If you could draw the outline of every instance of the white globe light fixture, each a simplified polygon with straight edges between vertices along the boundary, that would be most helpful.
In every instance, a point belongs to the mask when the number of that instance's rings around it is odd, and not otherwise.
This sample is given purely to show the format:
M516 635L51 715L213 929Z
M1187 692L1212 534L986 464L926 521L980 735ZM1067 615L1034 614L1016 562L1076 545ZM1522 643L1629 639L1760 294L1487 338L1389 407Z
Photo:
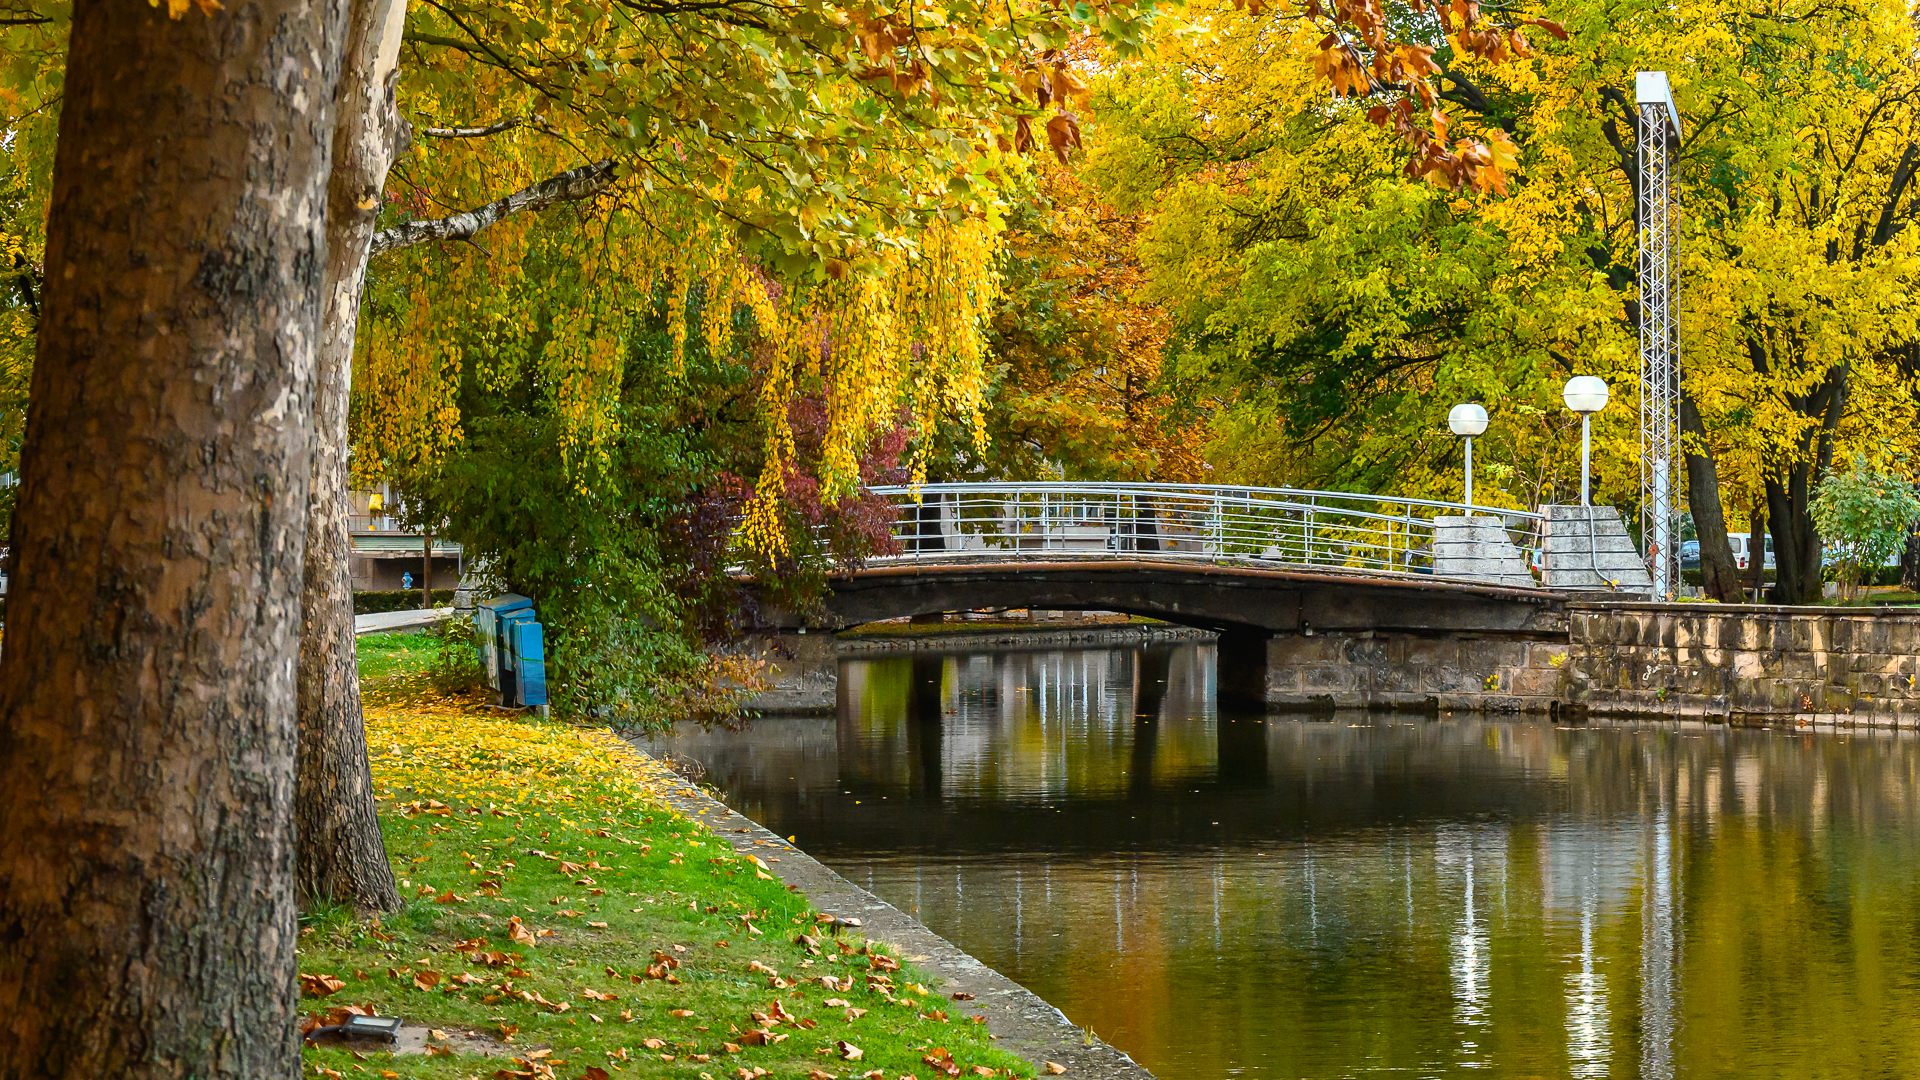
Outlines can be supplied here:
M1581 506L1590 506L1589 467L1590 435L1590 417L1605 407L1609 399L1609 388L1602 379L1592 376L1576 376L1568 380L1563 390L1563 401L1569 409L1581 415L1582 430L1581 485Z
M1481 405L1473 403L1463 403L1453 407L1448 414L1448 425L1451 431L1465 440L1465 503L1470 509L1473 503L1472 439L1485 431L1488 425L1488 415Z

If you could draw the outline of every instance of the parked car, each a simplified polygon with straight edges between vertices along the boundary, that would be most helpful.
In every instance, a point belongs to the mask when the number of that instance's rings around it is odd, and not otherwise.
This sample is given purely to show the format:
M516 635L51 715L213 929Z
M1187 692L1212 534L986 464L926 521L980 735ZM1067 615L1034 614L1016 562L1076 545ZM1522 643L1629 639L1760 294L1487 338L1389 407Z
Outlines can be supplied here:
M1698 540L1689 540L1683 542L1680 547L1680 556L1682 569L1696 569L1700 567L1700 544Z

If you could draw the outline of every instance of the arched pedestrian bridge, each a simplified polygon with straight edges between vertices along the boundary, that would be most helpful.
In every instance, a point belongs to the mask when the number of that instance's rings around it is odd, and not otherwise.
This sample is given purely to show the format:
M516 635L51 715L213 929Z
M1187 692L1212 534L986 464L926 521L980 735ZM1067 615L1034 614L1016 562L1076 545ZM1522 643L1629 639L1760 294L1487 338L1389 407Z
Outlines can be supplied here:
M823 606L803 620L770 612L778 627L832 631L881 620L939 612L1020 609L1118 611L1221 632L1222 687L1237 686L1236 697L1264 696L1269 639L1323 634L1534 638L1565 634L1568 595L1596 589L1617 595L1643 595L1650 579L1616 513L1609 508L1549 507L1530 512L1416 499L1307 490L1202 485L1043 483L950 483L874 489L894 506L893 550L831 575Z
M1314 628L1514 631L1534 625L1572 590L1645 591L1646 571L1611 508L1546 507L1537 512L1469 506L1441 501L1292 489L1170 484L1038 483L950 483L873 489L894 506L893 550L832 576L821 630L932 612L999 609L1112 610L1222 631L1297 631Z

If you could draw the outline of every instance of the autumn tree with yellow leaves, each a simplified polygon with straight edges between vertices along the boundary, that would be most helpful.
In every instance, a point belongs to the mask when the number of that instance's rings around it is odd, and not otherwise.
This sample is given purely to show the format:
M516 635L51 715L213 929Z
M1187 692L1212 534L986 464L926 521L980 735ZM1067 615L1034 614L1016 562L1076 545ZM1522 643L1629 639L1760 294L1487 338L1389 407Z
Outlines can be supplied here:
M1504 199L1461 193L1446 174L1416 176L1393 129L1411 108L1375 81L1328 96L1320 72L1302 61L1317 31L1291 14L1195 3L1190 31L1160 34L1142 59L1116 64L1099 90L1107 138L1094 148L1094 169L1108 198L1152 213L1141 243L1149 296L1173 312L1175 367L1222 399L1210 456L1224 476L1457 497L1458 449L1440 421L1453 402L1483 400L1495 419L1476 456L1491 499L1518 507L1567 498L1578 486L1574 419L1558 406L1558 387L1571 374L1600 374L1614 386L1616 405L1595 418L1599 497L1637 513L1636 383L1637 257L1632 72L1669 70L1688 131L1676 157L1681 335L1690 495L1711 593L1736 596L1723 518L1762 505L1781 561L1779 596L1796 601L1819 593L1819 544L1807 508L1813 483L1841 450L1887 455L1912 448L1915 332L1903 298L1910 285L1916 122L1913 23L1906 7L1781 3L1752 8L1713 2L1651 8L1519 5L1506 16L1543 32L1507 35L1505 55L1453 32L1425 55L1451 130L1478 134L1507 176Z
M1039 173L1036 197L1011 216L1005 242L1002 296L990 322L989 340L995 376L986 404L987 456L972 461L961 443L947 469L953 477L976 474L1007 478L1205 481L1204 414L1199 404L1185 399L1164 368L1170 322L1162 306L1139 298L1143 283L1137 245L1143 214L1122 212L1102 200L1075 165L1050 164Z

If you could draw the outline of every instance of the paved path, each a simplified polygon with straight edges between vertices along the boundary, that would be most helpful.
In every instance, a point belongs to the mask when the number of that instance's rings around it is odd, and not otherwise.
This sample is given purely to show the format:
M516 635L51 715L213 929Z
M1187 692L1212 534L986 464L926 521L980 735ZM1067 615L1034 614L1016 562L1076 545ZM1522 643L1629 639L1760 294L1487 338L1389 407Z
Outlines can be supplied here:
M356 635L424 627L450 618L453 607L439 607L430 609L411 609L354 616Z

